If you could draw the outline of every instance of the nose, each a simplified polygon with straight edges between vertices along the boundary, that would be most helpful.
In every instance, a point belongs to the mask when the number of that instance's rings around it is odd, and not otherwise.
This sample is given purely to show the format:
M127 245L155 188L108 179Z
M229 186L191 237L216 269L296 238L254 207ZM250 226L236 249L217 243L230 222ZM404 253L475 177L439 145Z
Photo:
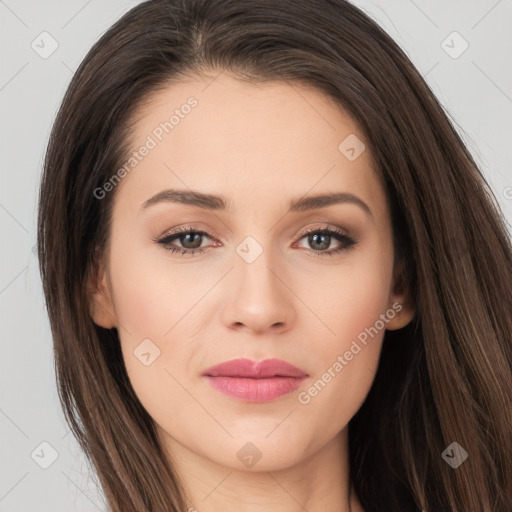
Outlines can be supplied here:
M226 281L226 300L222 312L222 319L225 325L232 329L260 334L270 331L274 334L288 330L293 323L296 315L295 304L295 297L288 281L286 273L276 261L271 259L271 251L264 250L256 260L249 263L236 254L234 266Z

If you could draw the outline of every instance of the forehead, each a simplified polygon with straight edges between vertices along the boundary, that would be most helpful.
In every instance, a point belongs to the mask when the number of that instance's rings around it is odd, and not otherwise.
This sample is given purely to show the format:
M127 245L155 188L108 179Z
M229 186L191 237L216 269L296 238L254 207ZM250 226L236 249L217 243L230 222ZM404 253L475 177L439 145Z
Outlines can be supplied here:
M164 188L188 188L228 196L229 211L240 210L254 196L288 204L292 198L332 191L358 191L370 202L380 202L384 199L371 154L360 127L338 104L315 88L287 82L248 83L222 73L180 81L153 93L134 115L130 140L131 151L136 154L130 162L131 153L125 156L130 170L118 188L125 188L132 199L138 198L139 203Z

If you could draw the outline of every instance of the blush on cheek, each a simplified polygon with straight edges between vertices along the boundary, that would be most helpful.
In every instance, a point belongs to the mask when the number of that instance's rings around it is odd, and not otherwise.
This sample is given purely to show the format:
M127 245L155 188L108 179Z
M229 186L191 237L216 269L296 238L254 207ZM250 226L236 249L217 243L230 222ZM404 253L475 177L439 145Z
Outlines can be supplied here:
M339 301L340 305L336 316L331 316L337 320L332 324L332 328L337 334L338 342L341 350L345 346L349 347L352 341L358 339L364 341L364 334L370 330L375 337L375 326L379 333L384 331L382 322L378 322L381 316L386 310L386 304L382 297L358 297L354 295L352 300L347 301L343 307L343 302Z
M381 318L386 315L385 295L378 289L379 293L372 296L363 293L355 294L354 301L345 301L345 309L340 309L334 329L337 334L329 344L329 348L322 357L322 368L317 368L320 376L325 375L326 380L335 373L333 389L358 396L358 392L367 393L377 370L386 324Z
M164 319L169 290L162 290L163 286L162 280L156 280L152 272L143 271L146 266L142 265L137 268L129 262L123 262L122 268L113 275L112 283L115 293L115 307L119 322L131 334L146 337L161 337L171 326L172 318Z

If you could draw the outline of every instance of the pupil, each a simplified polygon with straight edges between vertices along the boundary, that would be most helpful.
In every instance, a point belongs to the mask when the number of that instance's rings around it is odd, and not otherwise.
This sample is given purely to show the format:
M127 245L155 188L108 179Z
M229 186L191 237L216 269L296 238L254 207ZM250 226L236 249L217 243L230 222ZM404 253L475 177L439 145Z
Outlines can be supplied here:
M193 249L197 248L201 246L201 235L197 233L187 233L189 234L182 235L180 238L180 242L185 248L189 249ZM192 246L187 246L188 240L184 243L183 239L187 239L189 237L197 237L195 242L192 242Z
M313 234L315 235L310 235L309 240L310 244L313 245L314 250L326 249L329 247L330 241L330 235L322 234ZM319 237L323 237L324 238L324 242L320 242L320 246L314 247L315 243L316 244Z

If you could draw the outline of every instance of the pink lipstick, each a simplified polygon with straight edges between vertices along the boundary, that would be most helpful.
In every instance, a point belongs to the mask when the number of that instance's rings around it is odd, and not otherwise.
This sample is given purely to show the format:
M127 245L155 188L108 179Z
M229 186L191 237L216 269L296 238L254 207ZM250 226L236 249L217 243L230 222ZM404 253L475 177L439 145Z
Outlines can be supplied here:
M267 359L260 362L244 358L224 362L207 369L202 373L213 387L224 394L249 402L261 403L271 401L296 389L308 375L306 372L282 360L276 359Z

